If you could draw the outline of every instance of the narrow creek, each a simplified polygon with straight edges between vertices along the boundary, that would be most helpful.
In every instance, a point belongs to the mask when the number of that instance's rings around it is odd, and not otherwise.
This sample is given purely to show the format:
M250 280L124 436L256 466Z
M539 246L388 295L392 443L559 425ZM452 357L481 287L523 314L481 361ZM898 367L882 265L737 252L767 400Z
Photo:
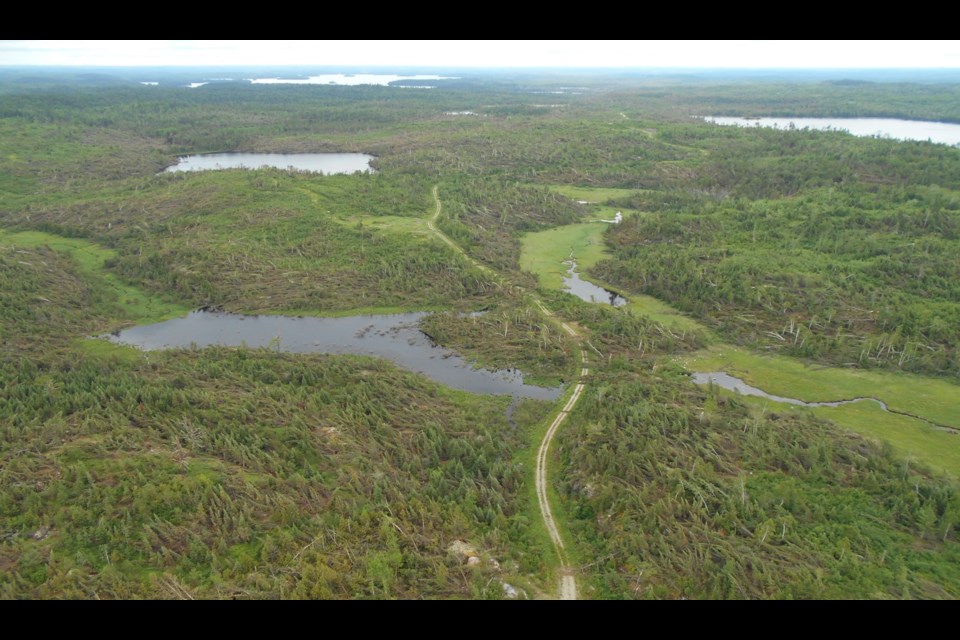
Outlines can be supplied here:
M700 385L706 385L713 384L721 388L739 393L748 396L762 397L773 401L808 407L836 407L859 402L870 401L879 405L884 411L917 419L937 428L953 433L958 433L957 429L949 426L936 423L916 415L891 409L880 399L872 397L860 397L844 400L817 402L808 402L797 399L770 394L748 384L741 379L730 375L724 372L707 372L701 373L693 372L691 376L693 383Z

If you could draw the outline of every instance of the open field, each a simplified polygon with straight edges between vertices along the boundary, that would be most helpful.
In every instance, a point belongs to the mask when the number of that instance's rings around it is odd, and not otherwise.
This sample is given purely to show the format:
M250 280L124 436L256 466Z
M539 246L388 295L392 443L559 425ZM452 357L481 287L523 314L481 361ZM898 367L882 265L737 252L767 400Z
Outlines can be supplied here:
M585 201L592 204L603 204L612 199L627 197L633 194L635 190L629 189L602 187L587 187L567 185L550 185L550 188L561 194L566 196L571 199L579 201Z
M590 275L587 270L601 260L609 256L609 252L604 242L604 233L609 225L605 223L582 223L553 228L545 231L525 234L522 239L521 268L538 276L540 285L550 289L563 290L563 279L569 267L561 263L571 256L575 257L581 277L610 290L628 295L618 288ZM635 313L649 317L679 331L703 329L697 322L684 316L668 305L653 297L641 294L632 293L627 296L629 300L628 308Z

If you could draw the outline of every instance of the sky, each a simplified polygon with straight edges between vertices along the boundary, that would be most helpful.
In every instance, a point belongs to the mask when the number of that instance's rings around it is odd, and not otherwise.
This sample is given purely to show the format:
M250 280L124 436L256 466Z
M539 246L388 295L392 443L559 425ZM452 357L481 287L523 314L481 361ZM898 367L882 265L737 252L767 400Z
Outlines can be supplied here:
M570 40L459 40L272 41L268 40L0 40L0 65L149 66L171 66L292 65L462 68L473 67L753 68L960 68L960 40L922 41L775 41L753 40L696 41L612 40L608 41Z

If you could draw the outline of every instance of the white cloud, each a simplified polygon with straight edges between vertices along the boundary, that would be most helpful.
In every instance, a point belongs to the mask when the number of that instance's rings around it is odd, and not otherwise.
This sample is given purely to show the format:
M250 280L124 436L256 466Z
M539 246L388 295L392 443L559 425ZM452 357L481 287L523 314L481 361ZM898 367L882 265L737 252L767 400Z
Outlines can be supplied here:
M556 67L843 68L960 68L960 41L516 41L283 41L179 40L77 41L36 40L32 41L0 41L0 65L37 64L115 66L168 66L285 65L409 67Z

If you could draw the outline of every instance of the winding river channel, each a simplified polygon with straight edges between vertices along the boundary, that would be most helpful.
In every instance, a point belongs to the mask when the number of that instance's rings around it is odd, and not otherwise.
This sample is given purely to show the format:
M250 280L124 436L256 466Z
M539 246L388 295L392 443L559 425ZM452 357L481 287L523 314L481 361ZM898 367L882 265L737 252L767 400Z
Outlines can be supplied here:
M892 409L880 399L872 397L860 397L834 401L808 402L797 399L770 394L748 384L741 379L730 375L724 372L707 372L703 373L692 373L691 377L694 383L701 385L712 385L747 396L762 397L773 401L808 407L836 407L861 402L874 402L887 412L918 419L936 428L955 434L960 433L957 429L928 420L920 416Z

